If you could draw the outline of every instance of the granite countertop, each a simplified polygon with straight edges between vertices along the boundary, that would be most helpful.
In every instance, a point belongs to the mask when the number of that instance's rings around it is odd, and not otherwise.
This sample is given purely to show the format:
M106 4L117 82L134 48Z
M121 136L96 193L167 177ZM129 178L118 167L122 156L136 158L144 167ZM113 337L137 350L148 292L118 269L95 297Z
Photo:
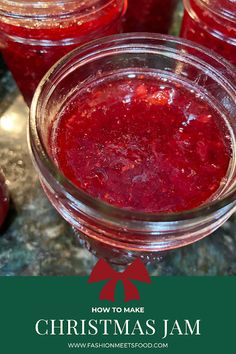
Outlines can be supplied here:
M70 227L60 216L50 204L40 186L38 178L31 162L27 146L26 133L28 110L22 99L10 74L1 60L0 67L0 164L5 174L11 197L10 210L4 227L0 232L0 275L4 276L25 275L86 275L90 273L92 267L96 262L96 258L86 250L78 246ZM161 262L154 265L149 265L150 275L236 275L236 215L235 215L212 235L192 245L168 253ZM178 21L181 15L181 8L176 15L175 25L172 30L176 34Z

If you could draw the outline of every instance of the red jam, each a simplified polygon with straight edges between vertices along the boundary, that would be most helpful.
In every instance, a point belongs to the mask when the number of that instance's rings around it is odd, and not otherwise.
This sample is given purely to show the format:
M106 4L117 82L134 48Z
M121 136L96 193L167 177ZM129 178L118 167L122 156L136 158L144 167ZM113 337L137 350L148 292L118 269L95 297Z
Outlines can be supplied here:
M118 207L139 211L169 213L192 209L203 204L210 199L214 199L226 183L231 157L231 138L226 124L220 114L201 93L186 84L171 80L166 76L161 77L156 74L123 73L116 76L112 75L93 82L70 98L60 113L56 116L49 135L49 142L52 158L66 177L75 185L92 196Z
M233 64L236 65L236 2L229 0L211 0L207 1L208 7L205 8L206 0L186 0L185 9L181 32L182 37L196 42L209 48L224 57Z
M172 21L174 11L179 0L128 0L128 6L125 18L124 28L126 32L147 32L162 33L167 34L170 28Z
M0 229L4 221L7 214L8 208L8 195L6 187L3 176L2 175L0 171Z
M19 24L13 25L13 21L4 21L0 18L0 42L2 49L3 56L17 83L19 88L23 95L27 104L30 104L36 88L41 79L51 66L63 56L73 49L93 39L120 32L121 22L121 16L124 4L122 0L114 0L102 9L91 14L85 16L81 19L77 17L73 18L58 18L48 21L32 19L23 25ZM11 36L11 41L7 36ZM35 43L30 43L31 39Z

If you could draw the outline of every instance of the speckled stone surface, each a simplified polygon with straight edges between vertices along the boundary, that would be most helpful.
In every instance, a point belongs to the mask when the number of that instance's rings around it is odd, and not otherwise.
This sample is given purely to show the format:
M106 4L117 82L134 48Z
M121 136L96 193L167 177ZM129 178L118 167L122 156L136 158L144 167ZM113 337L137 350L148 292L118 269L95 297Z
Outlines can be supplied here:
M50 204L41 188L35 171L32 165L28 151L26 137L26 131L28 111L9 73L3 67L0 72L0 165L4 171L11 196L11 207L4 227L0 232L0 276L29 275L88 275L97 259L86 250L80 248L74 238L71 228L60 216ZM192 245L168 253L163 260L155 265L149 265L150 275L236 275L236 214L229 221L212 235ZM179 27L175 24L171 33L177 33ZM181 14L181 9L179 9L176 16L177 24Z

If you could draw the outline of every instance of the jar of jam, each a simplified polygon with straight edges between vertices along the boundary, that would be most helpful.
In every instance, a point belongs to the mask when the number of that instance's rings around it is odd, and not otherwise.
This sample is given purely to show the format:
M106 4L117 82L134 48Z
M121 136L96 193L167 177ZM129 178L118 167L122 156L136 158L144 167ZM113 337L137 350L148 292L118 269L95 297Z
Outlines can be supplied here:
M103 36L120 32L121 28L121 19L126 7L126 0L87 0L83 1L71 0L64 0L59 2L45 1L24 0L14 1L6 0L0 2L0 45L4 58L16 81L28 105L30 104L34 92L39 82L50 67L59 59L72 49L84 43Z
M7 187L6 186L4 177L0 169L0 230L2 226L7 214L8 210L8 203L9 203Z
M127 263L137 256L146 261L157 259L161 252L186 245L205 237L221 225L236 209L236 167L235 158L236 76L226 62L192 42L169 36L149 34L124 34L104 38L77 49L58 62L47 74L36 91L30 113L29 141L32 157L43 187L52 204L73 227L86 246L97 255L117 263Z
M162 33L167 34L171 26L174 12L178 3L178 0L129 0L126 15L125 14L124 28L126 32L147 32Z
M183 0L185 9L181 32L181 37L192 40L213 50L228 60L234 65L236 65L236 2L231 0Z

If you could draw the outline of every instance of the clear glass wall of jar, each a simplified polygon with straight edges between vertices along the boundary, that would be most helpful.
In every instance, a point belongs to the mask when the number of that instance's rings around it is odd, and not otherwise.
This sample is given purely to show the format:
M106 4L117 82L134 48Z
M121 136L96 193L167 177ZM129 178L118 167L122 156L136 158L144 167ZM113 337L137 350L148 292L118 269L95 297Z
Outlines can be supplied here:
M77 0L51 1L31 1L17 0L13 1L5 0L0 2L0 47L5 60L15 79L28 105L30 104L34 92L39 82L50 67L60 58L74 48L84 43L97 38L120 32L121 28L121 20L126 8L126 0L87 0L82 2Z
M87 78L96 77L97 73L101 75L127 69L150 71L172 75L179 80L207 93L210 100L226 118L231 128L234 154L235 150L234 141L236 134L236 90L235 85L236 77L228 63L209 52L204 48L189 41L168 36L149 34L125 34L108 37L77 49L65 57L50 70L37 90L32 103L30 115L29 140L32 158L39 175L43 187L50 201L59 212L73 227L88 249L96 254L113 262L123 264L131 261L136 257L140 257L145 262L156 259L164 251L184 246L194 242L210 234L229 218L236 209L236 167L235 158L232 158L232 163L226 185L215 200L210 201L198 208L185 212L166 214L158 214L137 212L115 207L92 197L74 185L61 173L56 165L52 160L48 139L49 131L56 114L80 85L85 86Z
M183 0L185 9L181 32L181 37L194 41L205 46L219 54L236 66L236 2L228 0Z

